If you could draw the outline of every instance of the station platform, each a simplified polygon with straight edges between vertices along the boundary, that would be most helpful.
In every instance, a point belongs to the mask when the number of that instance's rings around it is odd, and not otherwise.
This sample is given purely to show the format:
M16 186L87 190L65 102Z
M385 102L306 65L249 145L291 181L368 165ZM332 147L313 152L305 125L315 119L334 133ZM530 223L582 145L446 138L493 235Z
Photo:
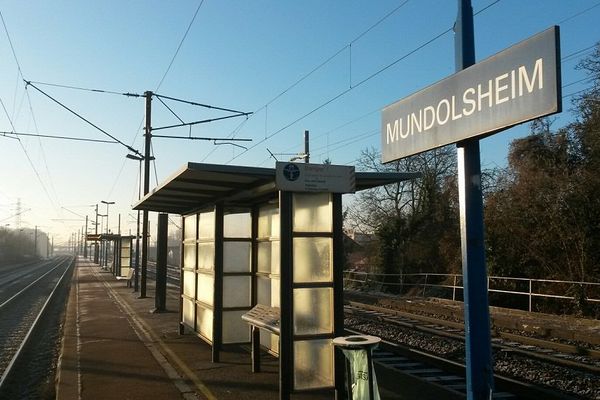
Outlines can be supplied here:
M85 399L210 399L228 400L253 399L279 399L279 380L278 359L264 353L260 373L252 373L249 348L238 347L221 351L221 363L211 363L211 347L192 333L179 335L178 288L168 288L166 313L154 313L154 281L148 281L147 297L142 299L123 281L118 281L108 272L86 259L78 258L74 274L66 314L62 347L56 378L56 398L60 400ZM334 391L292 394L292 399L334 399ZM395 396L386 396L383 390L381 398L400 398Z

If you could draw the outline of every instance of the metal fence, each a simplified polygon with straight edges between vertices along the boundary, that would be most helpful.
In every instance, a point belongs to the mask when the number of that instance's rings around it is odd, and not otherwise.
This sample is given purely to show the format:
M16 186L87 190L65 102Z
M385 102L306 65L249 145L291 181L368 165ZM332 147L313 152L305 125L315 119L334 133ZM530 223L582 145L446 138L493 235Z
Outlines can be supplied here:
M383 274L352 271L344 271L344 288L351 288L390 292L398 294L409 294L415 296L426 296L448 298L455 300L462 300L463 284L461 274L420 273L410 274ZM600 306L600 283L553 280L489 276L487 281L488 293L492 296L493 294L510 295L515 299L521 299L528 302L522 307L532 312L534 299L538 298L575 301L580 299Z

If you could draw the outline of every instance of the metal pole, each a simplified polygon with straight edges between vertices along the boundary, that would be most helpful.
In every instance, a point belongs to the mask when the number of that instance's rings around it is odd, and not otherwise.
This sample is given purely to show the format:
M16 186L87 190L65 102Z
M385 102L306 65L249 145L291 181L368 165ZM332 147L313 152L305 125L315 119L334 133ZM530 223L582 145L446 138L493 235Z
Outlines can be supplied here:
M99 262L99 248L97 239L94 242L94 263L98 264ZM98 232L98 204L96 204L95 207L95 237L97 238Z
M306 130L304 132L304 142L305 148L304 152L305 156L305 163L309 163L309 159L310 155L309 150L309 132L310 131Z
M470 139L457 143L461 234L463 274L466 363L467 387L467 400L482 400L491 398L493 387L493 374L486 270L484 240L483 205L481 187L481 176L479 139ZM458 13L455 30L456 71L460 71L475 63L473 13L470 0L458 0Z
M149 192L150 164L151 129L151 104L153 92L147 90L144 94L146 101L145 137L144 174L144 196ZM143 210L142 233L142 256L141 275L140 298L146 298L146 280L148 256L148 210Z
M86 214L86 220L84 238L84 258L86 258L86 260L88 256L87 245L87 241L88 223L88 217Z
M166 311L166 287L167 269L168 237L168 214L164 213L158 213L157 243L156 267L155 308L154 312L162 312Z
M34 258L38 257L37 256L37 224L35 227L34 248Z

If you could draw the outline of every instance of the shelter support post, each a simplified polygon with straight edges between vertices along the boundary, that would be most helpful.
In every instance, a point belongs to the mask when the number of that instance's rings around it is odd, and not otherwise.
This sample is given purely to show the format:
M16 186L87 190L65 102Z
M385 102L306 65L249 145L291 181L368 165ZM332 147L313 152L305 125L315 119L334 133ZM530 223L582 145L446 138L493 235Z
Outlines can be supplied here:
M156 277L155 302L155 308L154 312L162 312L166 311L166 298L167 264L168 242L168 214L160 213L158 216L157 243Z

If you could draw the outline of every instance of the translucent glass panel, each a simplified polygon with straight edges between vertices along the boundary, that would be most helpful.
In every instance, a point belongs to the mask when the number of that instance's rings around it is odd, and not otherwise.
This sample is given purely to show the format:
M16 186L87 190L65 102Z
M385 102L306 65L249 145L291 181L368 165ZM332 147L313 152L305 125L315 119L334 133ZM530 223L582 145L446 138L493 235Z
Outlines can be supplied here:
M182 322L189 327L193 329L195 328L194 313L194 301L183 298L182 313L182 318L183 318Z
M227 241L223 243L223 268L224 272L251 272L251 242L247 241L242 242L240 241Z
M293 299L294 307L293 316L294 334L299 335L326 334L333 332L333 288L303 288L303 289L293 289Z
M259 212L258 223L258 237L260 238L279 237L279 210L278 205L271 205L260 208Z
M251 216L249 212L244 213L240 213L228 214L224 215L224 237L229 238L251 238Z
M293 279L295 283L306 282L331 282L333 278L331 265L332 261L332 238L309 237L304 238L293 238Z
M194 214L195 215L191 215L184 217L184 229L185 233L184 240L188 241L189 240L195 240L196 238L196 215Z
M275 354L279 354L279 336L271 333L265 330L260 330L260 340L261 346L269 350Z
M204 337L212 343L213 327L213 311L198 305L197 307L197 311L196 332L200 333Z
M271 281L269 278L257 277L257 303L270 306L271 304Z
M122 268L126 268L130 267L130 257L126 256L128 257L121 257L121 266Z
M207 239L214 238L215 232L215 214L214 210L209 212L204 212L199 214L199 218L198 237L200 239Z
M323 339L321 340L316 340L298 341L294 342L294 389L299 390L329 387L333 387L333 370L334 366L333 357L333 346L330 339Z
M195 278L196 274L192 271L186 271L184 270L182 275L183 281L183 294L192 298L194 298L195 292Z
M213 275L198 273L197 276L197 295L196 299L208 305L213 305L214 289L214 279Z
M279 266L280 260L280 250L279 241L269 241L267 242L262 242L258 243L258 263L257 267L259 272L268 273L279 275L280 270Z
M196 267L196 244L194 243L185 243L183 247L184 256L183 263L183 267L186 268L195 269Z
M293 193L293 230L296 232L332 232L332 208L329 193Z
M213 270L214 268L214 242L209 242L207 243L199 243L197 252L198 256L198 269Z
M240 307L249 307L251 302L250 296L251 286L251 276L223 276L223 308Z
M246 343L250 341L250 330L248 324L240 318L241 316L248 311L223 311L223 337L222 339L224 344L233 343Z
M276 278L272 278L271 281L271 306L274 307L280 307L280 280Z

